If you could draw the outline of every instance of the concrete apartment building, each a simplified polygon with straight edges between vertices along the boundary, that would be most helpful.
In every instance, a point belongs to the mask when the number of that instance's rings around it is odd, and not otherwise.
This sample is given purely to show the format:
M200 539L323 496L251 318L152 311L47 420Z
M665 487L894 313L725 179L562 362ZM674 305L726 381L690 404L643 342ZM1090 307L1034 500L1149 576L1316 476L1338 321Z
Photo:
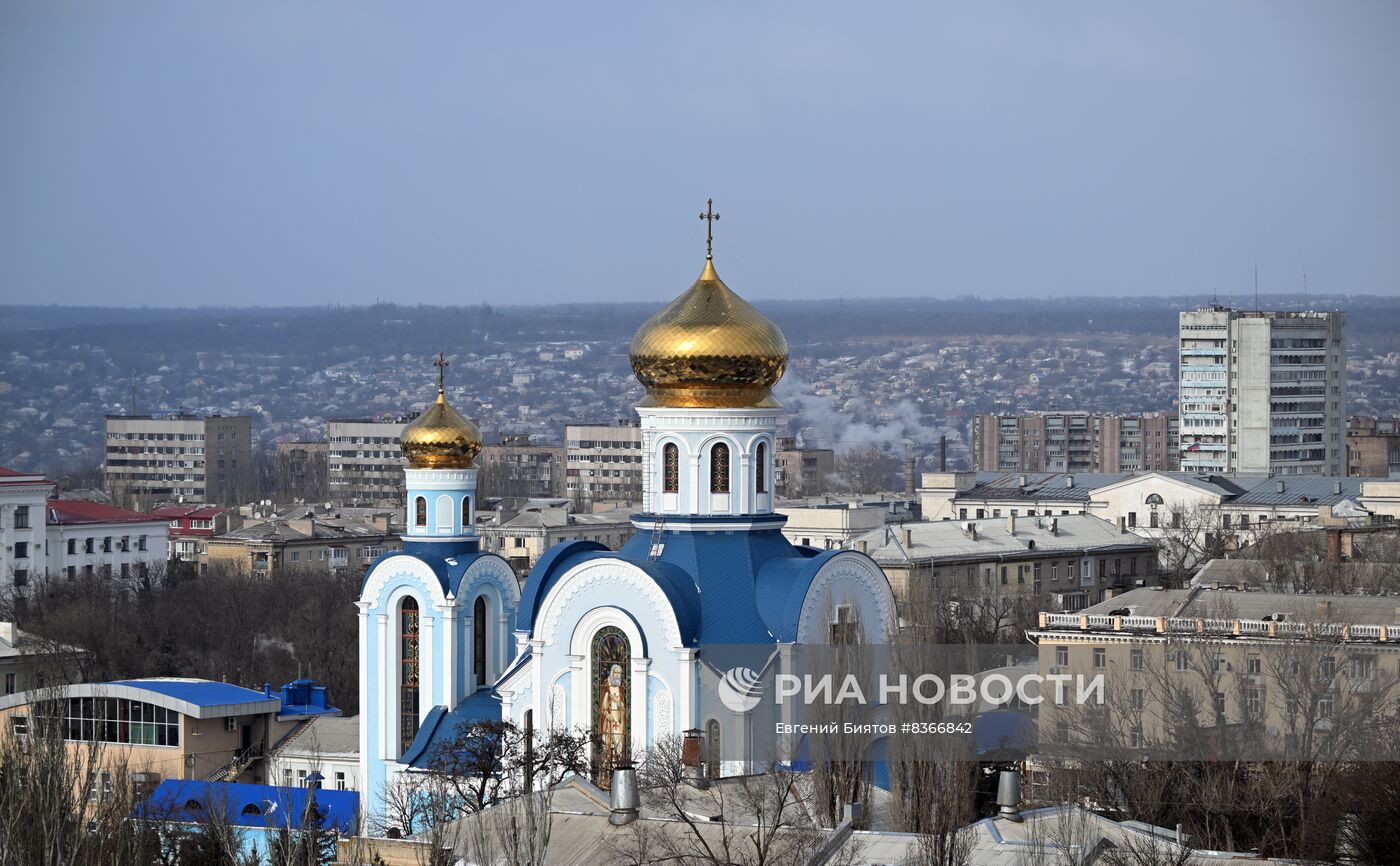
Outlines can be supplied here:
M377 418L331 419L327 421L327 485L330 501L342 505L369 505L390 501L397 507L403 500L405 494L403 483L406 461L399 447L399 437L403 429L416 415L396 415Z
M889 579L901 606L934 598L1012 598L1047 593L1060 611L1074 611L1099 602L1110 594L1157 583L1157 555L1154 543L1104 520L1086 515L1023 517L1009 515L1003 518L959 521L919 521L878 528L856 538L850 546L875 558Z
M570 424L565 427L566 462L565 479L565 495L572 499L590 502L639 503L641 499L643 470L642 429L636 420L620 419L613 423Z
M1345 473L1346 366L1345 313L1332 312L1247 311L1212 305L1179 314L1179 409L1181 420L1181 469L1203 473L1247 472L1280 475L1341 475Z
M274 458L274 491L277 501L290 501L323 502L330 496L327 482L329 443L324 441L293 441L276 443Z
M250 416L172 414L106 416L104 426L104 484L114 503L143 511L162 503L179 501L233 506L253 497L252 429Z
M532 503L516 511L502 510L497 512L495 521L479 525L478 530L483 551L496 553L508 560L522 580L541 556L556 544L567 541L594 541L614 550L620 549L636 531L627 509L592 513L573 513L567 499L552 502Z
M309 570L362 574L381 554L401 548L400 534L392 530L387 515L366 520L309 514L303 517L277 516L248 520L236 529L209 537L204 543L207 552L201 559L201 568L225 566L256 576L270 576L284 571Z
M562 445L531 444L529 434L503 434L499 444L485 445L475 460L478 471L478 496L483 499L490 497L538 498L562 497L566 494L565 477L566 448Z
M1176 414L1161 412L1127 416L1094 414L1083 412L1037 412L1014 416L989 414L977 415L973 422L973 452L976 469L985 471L1072 472L1112 472L1146 470L1176 470L1179 464L1178 420Z
M206 550L207 539L227 526L226 509L206 506L166 506L152 511L150 516L167 521L167 559L171 562L197 564Z
M46 503L53 490L53 484L40 475L0 467L0 590L9 585L25 585L30 575L42 573L47 566L44 549L46 538Z
M1347 423L1347 475L1355 477L1400 477L1400 419L1363 416L1353 416Z
M798 447L795 437L779 437L774 456L774 487L779 497L795 497L824 492L829 485L828 480L836 471L834 449Z
M1041 735L1060 743L1091 744L1098 749L1162 749L1178 754L1201 745L1217 748L1244 745L1259 760L1268 749L1327 749L1334 724L1351 739L1365 714L1393 718L1400 695L1394 686L1400 673L1400 612L1395 598L1349 595L1314 595L1198 589L1137 589L1073 614L1041 613L1039 626L1027 634L1037 645L1041 675L1105 675L1104 706L1094 715L1048 699L1039 705ZM1183 734L1200 742L1176 742Z

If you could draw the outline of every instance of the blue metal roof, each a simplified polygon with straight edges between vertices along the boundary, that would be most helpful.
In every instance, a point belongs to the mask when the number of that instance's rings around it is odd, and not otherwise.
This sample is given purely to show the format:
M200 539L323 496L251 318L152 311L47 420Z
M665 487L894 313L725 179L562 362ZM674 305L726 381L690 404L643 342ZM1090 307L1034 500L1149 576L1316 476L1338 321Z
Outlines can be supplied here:
M492 555L479 550L477 540L458 542L405 542L403 550L387 552L376 559L365 573L360 589L361 596L371 574L383 564L397 557L411 558L428 566L433 572L445 597L456 595L466 570L481 557Z
M146 690L197 706L217 706L261 702L279 698L275 696L270 697L262 692L227 683L193 679L167 678L150 678L113 681L108 685L117 685Z
M544 553L532 568L521 592L520 604L517 611L517 630L531 631L540 605L557 578L572 565L587 558L593 558L588 554L607 555L611 552L605 545L591 541L570 541L557 544Z
M133 816L149 820L199 824L208 822L213 815L222 815L228 822L238 826L272 830L284 828L301 829L312 789L300 787L289 787L196 780L166 780L159 784L151 796L133 810ZM354 832L359 804L359 793L321 788L314 791L317 818L321 827L346 832Z
M446 742L450 742L459 726L482 721L498 721L502 719L502 702L499 694L492 690L481 689L475 692L449 712L441 705L433 707L425 718L414 738L400 759L400 763L419 769L428 769L436 751Z

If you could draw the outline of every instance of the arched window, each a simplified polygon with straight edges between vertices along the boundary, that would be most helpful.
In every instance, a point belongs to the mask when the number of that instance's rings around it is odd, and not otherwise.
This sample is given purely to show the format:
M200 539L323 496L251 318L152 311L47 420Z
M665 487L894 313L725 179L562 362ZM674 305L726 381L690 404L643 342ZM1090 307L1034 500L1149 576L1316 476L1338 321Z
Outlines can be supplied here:
M473 667L475 678L475 682L478 687L486 685L487 673L487 632L486 601L484 596L477 596L473 608Z
M469 531L473 525L471 496L464 496L461 505L461 525L464 533Z
M595 783L604 788L610 787L612 769L617 759L630 759L630 712L631 658L629 641L624 633L616 627L608 626L597 631L592 641L591 674L593 689L592 713L594 742L593 773Z
M721 761L722 749L720 725L717 719L712 719L707 723L706 738L706 775L713 780L721 777Z
M1158 506L1164 504L1164 500L1159 494L1153 493L1148 496L1145 501L1147 505Z
M711 493L726 494L730 492L730 451L728 445L721 442L712 447L710 454L710 487Z
M767 477L768 473L767 462L767 452L766 443L760 442L757 446L755 454L755 493L762 494L767 493Z
M414 516L414 525L417 527L427 527L427 503L426 498L422 496L415 497Z
M405 598L400 609L400 640L399 655L400 677L400 753L406 751L417 732L419 725L419 606L414 598Z
M674 443L667 443L663 448L663 493L678 493L679 487L679 453L678 446Z

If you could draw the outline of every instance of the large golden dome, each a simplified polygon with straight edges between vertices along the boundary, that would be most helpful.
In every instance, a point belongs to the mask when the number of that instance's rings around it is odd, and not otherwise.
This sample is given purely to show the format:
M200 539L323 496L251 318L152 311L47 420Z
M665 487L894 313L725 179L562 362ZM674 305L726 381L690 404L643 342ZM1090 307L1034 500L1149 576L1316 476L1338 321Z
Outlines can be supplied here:
M407 426L400 435L400 447L407 458L410 469L464 469L472 467L474 459L481 451L482 441L478 428L452 408L446 401L444 393L440 388L436 402Z
M691 408L778 407L769 391L783 375L788 358L788 347L782 332L760 312L729 289L719 277L708 257L701 276L687 291L641 326L631 343L630 358L634 373L649 392L640 405Z

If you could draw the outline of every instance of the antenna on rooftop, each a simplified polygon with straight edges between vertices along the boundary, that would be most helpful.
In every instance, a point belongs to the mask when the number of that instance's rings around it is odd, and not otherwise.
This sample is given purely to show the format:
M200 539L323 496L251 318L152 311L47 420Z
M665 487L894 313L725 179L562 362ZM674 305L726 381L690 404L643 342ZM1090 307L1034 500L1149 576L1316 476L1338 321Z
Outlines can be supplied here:
M1258 269L1256 264L1254 268L1254 304L1255 310L1260 310L1258 288Z
M129 407L129 414L134 416L136 413L136 384L135 369L131 367L130 374L130 379L131 397Z

